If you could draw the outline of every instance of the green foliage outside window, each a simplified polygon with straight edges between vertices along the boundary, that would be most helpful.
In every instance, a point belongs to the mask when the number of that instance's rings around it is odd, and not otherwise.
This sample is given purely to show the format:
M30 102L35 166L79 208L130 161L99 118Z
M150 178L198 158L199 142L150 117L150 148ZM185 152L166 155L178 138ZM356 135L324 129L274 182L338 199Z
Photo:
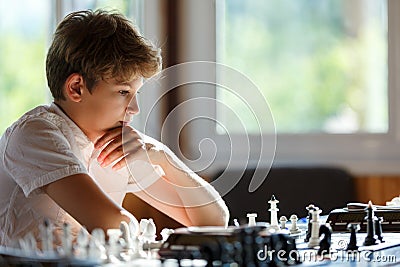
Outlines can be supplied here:
M368 1L376 12L369 10L363 2L357 6L348 4L352 1L330 0L313 1L269 0L252 1L226 0L223 25L224 31L217 32L217 37L221 42L218 53L221 62L238 69L247 75L256 83L267 99L275 119L277 132L285 133L338 132L346 133L353 132L386 132L388 127L387 81L387 32L385 21L385 0ZM223 92L219 96L225 101L236 102L235 97L227 92ZM255 129L255 121L244 118L249 130ZM371 12L362 14L358 20L356 12ZM263 111L253 107L259 115ZM230 125L231 130L235 130L235 125Z

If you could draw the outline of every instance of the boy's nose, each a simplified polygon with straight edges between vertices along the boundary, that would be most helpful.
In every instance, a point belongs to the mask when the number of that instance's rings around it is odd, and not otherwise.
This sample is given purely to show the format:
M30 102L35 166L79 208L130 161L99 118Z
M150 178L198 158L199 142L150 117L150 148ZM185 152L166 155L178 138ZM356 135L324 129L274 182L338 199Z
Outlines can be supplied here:
M131 115L133 115L139 113L139 108L137 103L135 102L137 101L133 101L128 105L127 109L127 113Z

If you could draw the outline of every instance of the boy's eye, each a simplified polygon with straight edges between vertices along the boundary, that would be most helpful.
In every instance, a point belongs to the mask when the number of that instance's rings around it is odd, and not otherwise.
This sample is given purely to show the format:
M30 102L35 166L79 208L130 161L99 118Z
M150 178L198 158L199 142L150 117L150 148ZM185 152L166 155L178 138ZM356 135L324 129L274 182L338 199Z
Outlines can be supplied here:
M125 90L121 90L119 91L118 91L120 95L124 96L129 94L129 91Z

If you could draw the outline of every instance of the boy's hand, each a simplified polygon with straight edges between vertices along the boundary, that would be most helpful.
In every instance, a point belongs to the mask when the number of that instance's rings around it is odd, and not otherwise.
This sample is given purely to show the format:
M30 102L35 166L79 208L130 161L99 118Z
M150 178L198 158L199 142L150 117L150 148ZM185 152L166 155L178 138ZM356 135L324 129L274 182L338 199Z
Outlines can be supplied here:
M148 152L151 151L151 144L145 144L140 134L131 127L127 125L128 126L123 126L112 129L103 135L95 144L95 149L102 149L102 150L97 159L102 167L108 167L111 163L116 162L112 167L115 171L125 166L126 166L126 161L132 159L139 159L149 161L149 156Z

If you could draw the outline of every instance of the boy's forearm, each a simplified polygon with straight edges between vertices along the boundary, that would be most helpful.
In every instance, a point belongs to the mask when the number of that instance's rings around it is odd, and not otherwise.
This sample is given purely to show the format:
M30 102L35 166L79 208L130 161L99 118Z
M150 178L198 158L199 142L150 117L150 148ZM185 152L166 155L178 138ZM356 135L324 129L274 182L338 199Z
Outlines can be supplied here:
M167 148L165 146L162 151L158 151L158 155L154 157L156 159L151 163L161 166L165 173L164 179L166 179L175 190L181 200L187 214L187 216L192 225L220 225L227 226L229 218L229 212L227 207L218 192L208 183L194 172L192 171ZM152 160L153 156L150 156L150 160Z

